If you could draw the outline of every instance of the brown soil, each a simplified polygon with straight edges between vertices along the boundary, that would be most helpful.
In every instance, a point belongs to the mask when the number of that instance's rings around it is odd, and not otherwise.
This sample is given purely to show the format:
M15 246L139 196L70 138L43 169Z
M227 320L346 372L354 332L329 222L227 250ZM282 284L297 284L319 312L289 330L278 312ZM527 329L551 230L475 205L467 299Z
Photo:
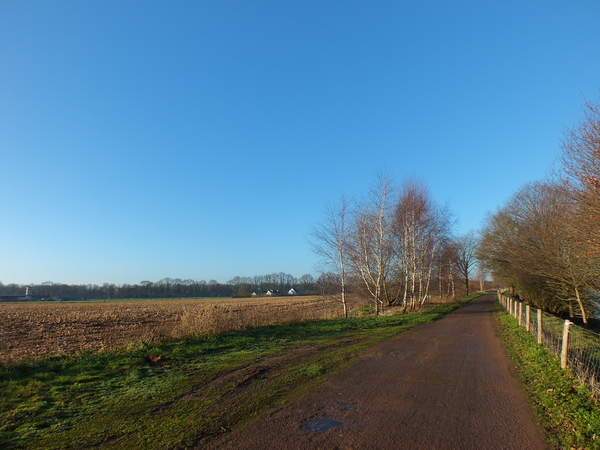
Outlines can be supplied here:
M407 333L375 346L360 356L359 360L318 388L278 409L269 411L209 444L212 449L437 449L463 449L546 449L545 441L523 390L514 372L497 333L493 317L493 296L487 295L473 301L443 320L418 327Z
M174 299L143 301L120 301L61 303L47 302L0 303L0 363L13 360L118 348L137 342L156 342L175 339L192 335L205 335L266 325L306 320L324 319L339 316L342 310L337 298L312 296L308 297L286 297L243 299Z

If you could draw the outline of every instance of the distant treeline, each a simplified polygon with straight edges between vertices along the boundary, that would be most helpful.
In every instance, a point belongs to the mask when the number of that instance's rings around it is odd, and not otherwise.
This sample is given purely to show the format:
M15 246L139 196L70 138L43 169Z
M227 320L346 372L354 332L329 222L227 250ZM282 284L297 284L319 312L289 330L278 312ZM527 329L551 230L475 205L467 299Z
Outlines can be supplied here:
M248 297L255 293L260 296L269 290L285 296L292 288L299 294L313 294L319 292L319 283L312 275L306 274L298 278L286 273L281 272L251 277L241 277L237 276L225 283L220 283L215 280L201 280L164 278L158 281L142 281L138 284L126 284L120 285L105 283L101 285L93 284L75 284L71 285L49 281L38 284L21 285L12 283L6 285L0 282L0 296L25 296L27 287L31 288L29 294L35 298L74 299L117 299L140 298L173 298L196 297Z

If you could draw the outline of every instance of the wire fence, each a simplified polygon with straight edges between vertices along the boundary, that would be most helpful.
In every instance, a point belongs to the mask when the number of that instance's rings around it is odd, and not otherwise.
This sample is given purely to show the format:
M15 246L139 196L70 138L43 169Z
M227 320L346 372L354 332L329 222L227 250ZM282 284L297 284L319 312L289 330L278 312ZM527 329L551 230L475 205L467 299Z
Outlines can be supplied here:
M547 313L506 295L502 291L498 291L498 297L500 302L506 310L518 320L520 325L528 331L548 350L561 358L561 366L565 368L570 367L575 374L591 391L596 398L600 398L600 334L591 331Z

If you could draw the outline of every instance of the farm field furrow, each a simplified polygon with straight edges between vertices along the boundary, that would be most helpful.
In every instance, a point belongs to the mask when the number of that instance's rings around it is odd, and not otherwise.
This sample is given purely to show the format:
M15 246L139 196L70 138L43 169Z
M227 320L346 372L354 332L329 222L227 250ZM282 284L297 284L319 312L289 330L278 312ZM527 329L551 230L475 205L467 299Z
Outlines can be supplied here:
M288 297L237 299L170 299L146 301L124 301L57 303L0 303L0 361L92 351L105 350L123 347L136 342L153 342L176 339L185 336L198 336L246 329L265 325L333 318L342 314L339 300L329 297L312 296L308 297Z

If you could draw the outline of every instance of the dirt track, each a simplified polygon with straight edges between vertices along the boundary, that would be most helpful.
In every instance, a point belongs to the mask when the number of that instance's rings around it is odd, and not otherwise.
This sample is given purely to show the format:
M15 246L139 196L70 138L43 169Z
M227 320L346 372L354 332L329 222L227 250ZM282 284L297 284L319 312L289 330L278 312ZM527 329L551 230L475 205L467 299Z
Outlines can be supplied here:
M277 410L271 411L223 436L209 448L222 449L440 449L449 450L522 449L533 450L546 448L545 441L521 386L512 369L494 325L492 295L486 295L473 301L443 320L418 327L407 333L377 345L362 355L358 361L323 385Z

